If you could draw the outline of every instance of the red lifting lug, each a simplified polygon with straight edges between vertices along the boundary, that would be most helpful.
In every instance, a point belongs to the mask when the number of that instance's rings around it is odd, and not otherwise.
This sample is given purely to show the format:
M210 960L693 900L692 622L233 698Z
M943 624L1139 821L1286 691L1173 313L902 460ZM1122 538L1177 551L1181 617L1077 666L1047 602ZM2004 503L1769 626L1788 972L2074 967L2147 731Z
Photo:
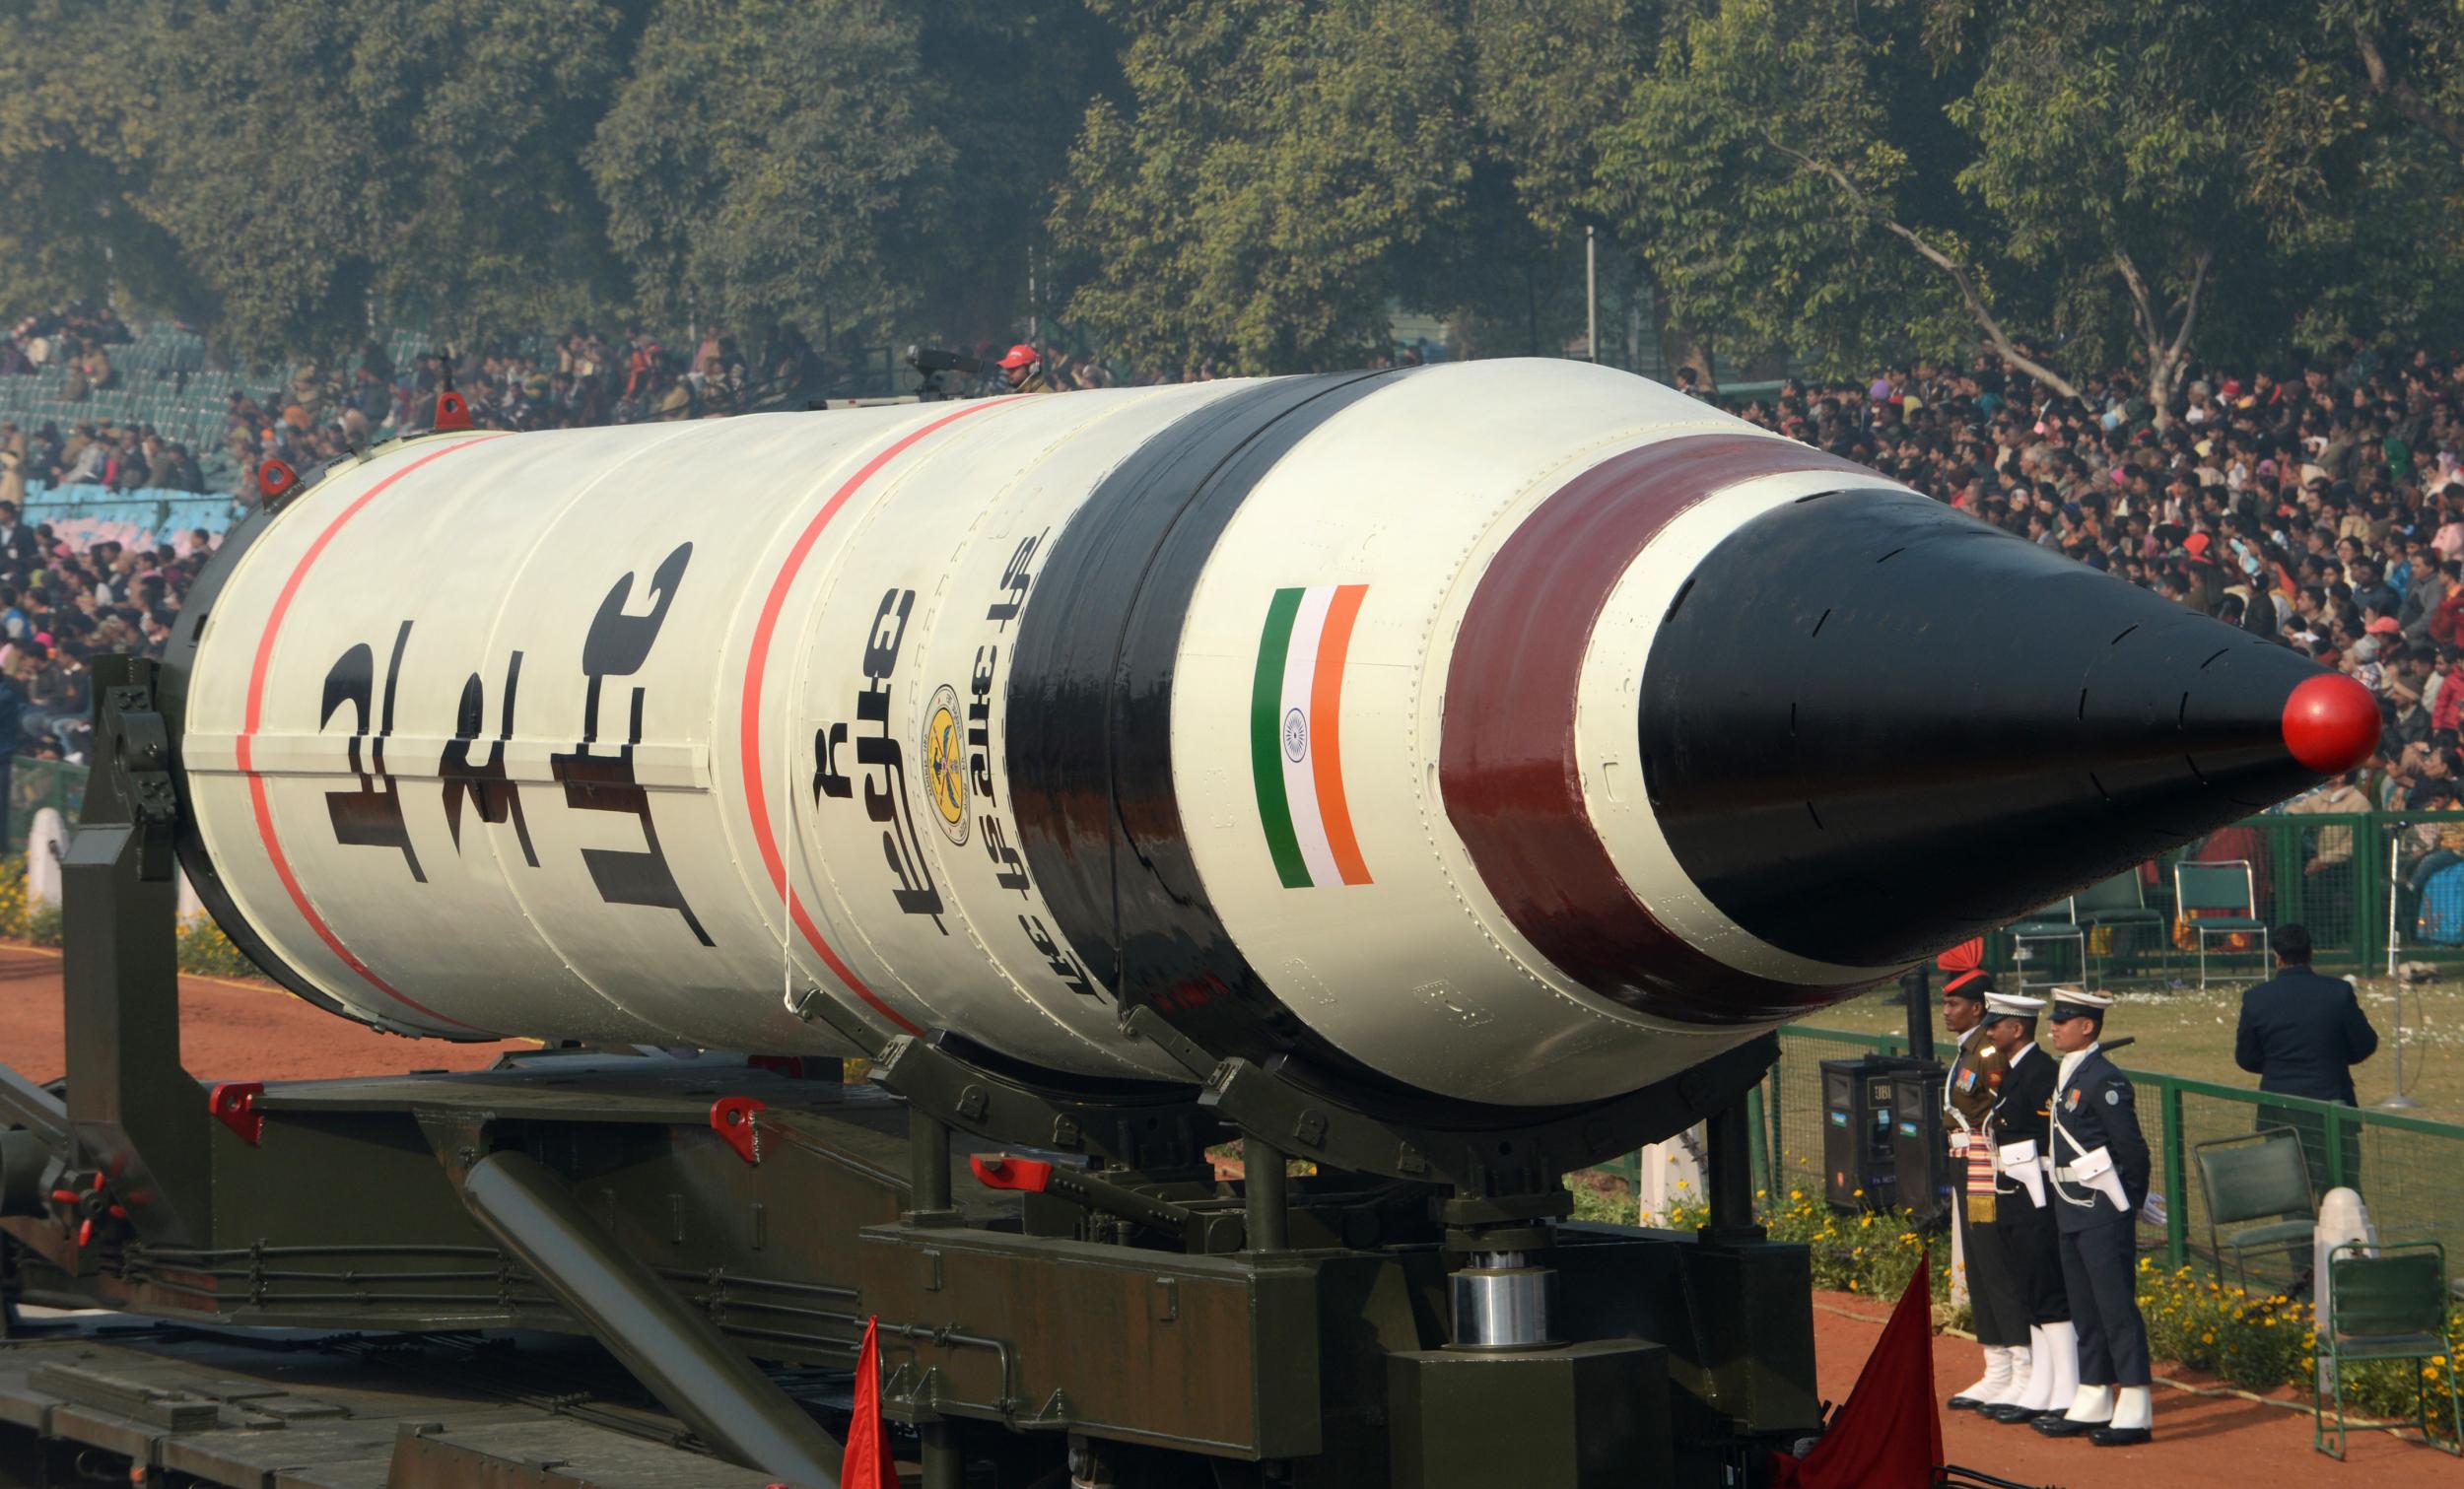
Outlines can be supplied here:
M280 458L269 458L261 464L257 477L259 488L264 499L270 503L288 495L299 479L295 470Z
M448 388L439 393L432 428L438 433L467 431L473 427L466 399L456 391Z
M77 1233L76 1244L80 1249L86 1248L92 1243L96 1229L94 1220L89 1218L81 1222Z
M989 1187L1026 1192L1043 1192L1047 1190L1055 1166L1047 1161L1023 1159L1005 1155L972 1155L969 1160L972 1171L980 1182Z
M710 1124L747 1164L758 1164L761 1159L757 1115L766 1109L766 1103L747 1097L724 1097L714 1103L710 1113Z
M211 1087L209 1105L211 1114L252 1147L261 1142L263 1118L257 1105L263 1090L263 1082L223 1082Z
M53 1189L50 1196L53 1202L65 1205L74 1206L80 1203L82 1195L73 1188L62 1187Z
M115 1203L108 1207L107 1213L110 1218L124 1221L128 1219L128 1212L123 1205Z

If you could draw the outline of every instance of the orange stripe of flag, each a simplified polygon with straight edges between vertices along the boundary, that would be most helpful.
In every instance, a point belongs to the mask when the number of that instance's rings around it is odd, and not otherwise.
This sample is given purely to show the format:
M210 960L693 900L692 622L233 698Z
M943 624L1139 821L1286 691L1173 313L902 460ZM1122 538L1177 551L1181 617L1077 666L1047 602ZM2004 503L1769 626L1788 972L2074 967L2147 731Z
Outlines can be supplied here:
M1321 637L1311 690L1312 768L1320 811L1330 846L1343 883L1353 885L1370 883L1348 809L1340 764L1339 715L1343 668L1354 622L1368 586L1362 584L1338 585L1330 602Z

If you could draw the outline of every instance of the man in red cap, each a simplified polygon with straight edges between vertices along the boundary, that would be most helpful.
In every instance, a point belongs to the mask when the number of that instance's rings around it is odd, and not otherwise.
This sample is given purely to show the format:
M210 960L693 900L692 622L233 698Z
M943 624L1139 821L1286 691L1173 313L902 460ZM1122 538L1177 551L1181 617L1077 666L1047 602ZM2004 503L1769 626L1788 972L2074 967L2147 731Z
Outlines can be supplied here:
M1049 375L1039 352L1031 344L1021 343L1013 346L998 362L1010 390L1021 393L1042 393L1060 391L1059 384Z

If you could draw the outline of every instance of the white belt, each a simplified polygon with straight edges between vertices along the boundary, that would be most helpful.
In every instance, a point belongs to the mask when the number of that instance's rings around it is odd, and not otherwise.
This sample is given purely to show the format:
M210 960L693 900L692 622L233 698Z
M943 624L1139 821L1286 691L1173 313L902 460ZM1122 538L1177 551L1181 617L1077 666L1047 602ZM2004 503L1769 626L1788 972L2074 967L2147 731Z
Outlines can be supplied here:
M2107 1150L2101 1147L2091 1152L2083 1153L2079 1165L2055 1167L2054 1176L2058 1183L2080 1184L2109 1199L2122 1212L2129 1213L2133 1210Z

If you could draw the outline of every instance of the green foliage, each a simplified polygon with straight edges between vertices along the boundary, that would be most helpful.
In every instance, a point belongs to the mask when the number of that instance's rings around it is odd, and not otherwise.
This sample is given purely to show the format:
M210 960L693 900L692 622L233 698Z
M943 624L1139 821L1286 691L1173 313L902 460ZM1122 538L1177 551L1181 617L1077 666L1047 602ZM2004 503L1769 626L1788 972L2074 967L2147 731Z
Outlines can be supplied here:
M1068 311L1130 361L1161 367L1214 365L1236 372L1286 372L1357 363L1384 352L1398 258L1457 207L1471 175L1458 30L1441 0L1209 0L1153 9L1102 0L1129 37L1123 65L1130 102L1091 105L1052 221L1057 240L1094 265Z
M193 317L229 348L262 360L338 353L377 322L415 322L473 345L623 312L665 328L716 322L750 340L791 321L819 345L919 335L996 342L1060 308L1105 353L1145 371L1293 372L1379 357L1395 309L1449 316L1468 350L1556 352L1580 328L1583 230L1600 230L1611 311L1647 280L1674 341L1715 340L1732 366L1785 351L1835 373L1997 342L2057 373L2135 359L2159 382L2198 352L2242 357L2344 339L2434 338L2464 315L2464 29L2454 0L2088 0L2050 10L1929 0L961 0L924 7L866 0L0 0L0 309L102 295Z
M175 241L197 288L188 305L239 349L264 357L348 342L376 306L466 335L527 331L602 301L613 287L596 198L579 161L622 57L627 8L577 0L375 0L339 9L285 0L232 0L214 7L146 0L132 23L133 63L158 82L150 107L133 99L127 128L144 131L143 185L131 195L135 208Z
M1845 0L1782 6L1777 0L1734 0L1674 23L1658 66L1637 90L1627 114L1600 129L1597 177L1587 200L1643 258L1675 314L1747 350L1792 348L1828 371L1863 370L1884 355L1948 355L1975 339L1951 285L1880 225L1885 218L1919 222L1952 254L1961 255L1966 217L1937 164L1954 153L1939 103L1950 88L1923 60L1908 5L1860 6ZM1809 161L1832 166L1870 205L1865 207Z
M697 311L738 321L764 313L817 327L855 322L879 335L907 305L900 260L922 245L921 230L948 209L952 153L925 109L915 12L886 0L661 0L646 33L640 64L619 90L586 159L609 207L613 242L631 268L646 312L675 322Z
M239 979L263 980L263 973L226 935L210 914L201 912L182 918L177 931L176 958L179 971L184 974Z

